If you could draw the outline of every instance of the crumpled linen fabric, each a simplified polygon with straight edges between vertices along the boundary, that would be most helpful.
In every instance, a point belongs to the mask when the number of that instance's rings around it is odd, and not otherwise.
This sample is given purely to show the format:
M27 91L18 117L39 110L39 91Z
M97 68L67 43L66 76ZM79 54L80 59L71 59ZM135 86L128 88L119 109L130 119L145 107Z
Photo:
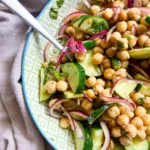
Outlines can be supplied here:
M29 30L29 26L24 23L24 21L14 14L6 7L0 3L0 150L54 150L43 138L32 121L26 106L23 96L22 91L22 87L19 81L21 77L21 67L22 55L24 48L25 43ZM32 13L36 16L41 10L48 1L49 0L20 0L21 3Z

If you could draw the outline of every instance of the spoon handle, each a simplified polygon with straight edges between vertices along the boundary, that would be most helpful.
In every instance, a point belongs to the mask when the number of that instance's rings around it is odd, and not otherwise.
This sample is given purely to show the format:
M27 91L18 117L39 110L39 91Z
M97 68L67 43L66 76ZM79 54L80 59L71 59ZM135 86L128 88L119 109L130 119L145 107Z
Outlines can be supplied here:
M44 29L39 23L24 7L18 0L1 0L1 2L9 8L15 13L19 16L28 24L44 36L47 40L51 41L51 43L53 43L59 50L63 50L63 46L59 43Z

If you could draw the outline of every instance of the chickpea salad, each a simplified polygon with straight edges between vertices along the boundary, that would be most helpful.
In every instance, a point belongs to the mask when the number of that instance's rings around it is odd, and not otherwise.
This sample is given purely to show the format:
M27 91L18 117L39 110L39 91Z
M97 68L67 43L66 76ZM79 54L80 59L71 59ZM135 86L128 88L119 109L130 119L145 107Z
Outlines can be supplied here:
M75 142L76 150L150 150L150 4L149 0L90 0L92 1L83 0L83 2L87 8L87 11L80 11L71 13L64 19L56 37L64 46L64 48L58 56L48 58L48 52L52 44L50 42L46 45L43 56L44 56L44 62L40 71L40 102L45 102L48 104L50 117L51 116L59 119L59 126L64 129L71 129L73 133ZM57 18L53 11L53 19Z

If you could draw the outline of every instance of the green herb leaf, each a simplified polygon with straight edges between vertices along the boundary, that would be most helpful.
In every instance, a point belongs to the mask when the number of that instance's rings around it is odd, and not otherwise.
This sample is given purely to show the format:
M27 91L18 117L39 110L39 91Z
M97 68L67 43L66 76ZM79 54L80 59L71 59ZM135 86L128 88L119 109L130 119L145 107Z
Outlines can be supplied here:
M57 5L60 9L64 3L64 0L56 0Z
M54 7L53 6L50 10L50 11L49 15L51 19L53 19L57 20L58 14L58 8Z
M124 44L118 40L117 43L117 47L121 49L124 48Z
M144 97L142 97L138 99L138 104L140 104L145 103L143 102L147 99Z
M126 37L129 42L131 39L132 39L128 34Z
M149 25L150 23L150 16L147 16L145 19L145 20Z

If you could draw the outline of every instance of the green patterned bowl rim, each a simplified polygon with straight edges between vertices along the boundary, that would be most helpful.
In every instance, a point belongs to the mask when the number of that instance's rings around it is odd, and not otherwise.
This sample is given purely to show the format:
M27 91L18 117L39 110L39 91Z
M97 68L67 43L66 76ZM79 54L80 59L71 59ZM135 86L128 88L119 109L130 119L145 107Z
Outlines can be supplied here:
M27 96L25 85L25 77L24 72L25 68L24 70L25 66L25 59L29 43L29 42L31 39L31 37L33 33L32 29L29 33L25 46L23 54L22 65L22 85L24 98L29 112L32 119L37 128L41 134L46 140L54 149L58 150L56 147L51 141L45 134L41 129L33 115L31 109ZM54 0L50 0L43 9L39 15L38 14L37 20L39 20L42 15L49 6L52 5L52 4Z

